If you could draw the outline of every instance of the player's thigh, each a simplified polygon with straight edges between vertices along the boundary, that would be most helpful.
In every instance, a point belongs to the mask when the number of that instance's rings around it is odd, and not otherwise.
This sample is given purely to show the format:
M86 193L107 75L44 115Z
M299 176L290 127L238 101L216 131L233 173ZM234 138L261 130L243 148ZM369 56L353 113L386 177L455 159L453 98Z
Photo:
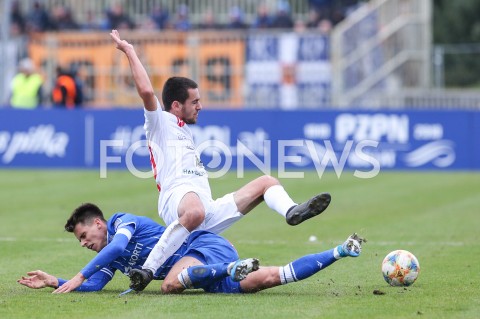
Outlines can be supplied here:
M263 175L246 184L234 193L234 199L238 209L238 211L244 214L248 213L250 211L263 201L263 196L265 192L269 187L280 184L278 180L271 176L267 175Z
M198 191L198 188L193 185L182 185L177 187L169 194L165 195L167 199L163 206L159 205L159 213L160 215L167 225L169 225L183 215L188 211L195 215L195 211L200 211L200 218L204 213L205 207L212 201L211 194Z
M196 213L203 214L204 216L205 210L204 206L203 204L199 196L199 195L194 192L187 192L181 199L179 202L177 210L179 218L180 217L181 217L186 213Z
M193 192L188 192L190 193L185 194L179 204L178 209L179 222L190 232L199 227L200 227L205 220L205 210L204 206L202 202L197 194Z
M182 290L184 288L178 279L178 276L180 272L189 267L203 265L202 261L190 256L186 256L181 258L178 262L176 262L164 280L162 284L162 291L166 293L178 292L178 290Z

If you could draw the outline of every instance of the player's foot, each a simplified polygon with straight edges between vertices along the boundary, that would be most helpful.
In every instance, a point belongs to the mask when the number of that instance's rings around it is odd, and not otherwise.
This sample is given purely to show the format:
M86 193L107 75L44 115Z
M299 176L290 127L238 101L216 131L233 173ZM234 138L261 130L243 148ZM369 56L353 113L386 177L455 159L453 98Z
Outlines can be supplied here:
M237 282L242 280L246 278L248 274L259 269L259 260L254 258L247 258L249 259L240 260L230 263L227 269L228 272L232 280Z
M322 213L328 206L330 204L331 198L330 194L326 193L322 193L313 197L309 200L303 203L293 207L287 212L286 216L286 220L288 224L293 226L301 223L306 220L318 215Z
M348 256L353 257L357 257L360 255L361 251L361 245L363 242L367 242L367 240L358 236L356 232L347 238L347 239L343 244L338 246L337 248L338 252L341 257L346 257Z
M130 283L130 288L131 288L136 291L143 291L146 287L153 279L153 274L151 270L147 269L133 269L129 271Z

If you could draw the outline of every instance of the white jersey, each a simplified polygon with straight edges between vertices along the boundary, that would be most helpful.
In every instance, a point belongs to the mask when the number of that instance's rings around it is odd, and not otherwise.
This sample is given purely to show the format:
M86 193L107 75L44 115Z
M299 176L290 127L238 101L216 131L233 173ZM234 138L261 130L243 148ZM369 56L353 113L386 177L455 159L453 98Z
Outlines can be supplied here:
M157 111L149 111L144 108L145 122L144 127L150 152L150 157L152 168L159 192L160 192L158 205L159 213L166 223L170 224L163 215L168 214L176 219L177 217L177 211L173 212L167 212L165 206L169 198L175 190L188 188L194 191L202 198L211 199L211 192L208 180L208 175L201 161L194 142L192 133L187 124L176 116L163 110L157 98Z

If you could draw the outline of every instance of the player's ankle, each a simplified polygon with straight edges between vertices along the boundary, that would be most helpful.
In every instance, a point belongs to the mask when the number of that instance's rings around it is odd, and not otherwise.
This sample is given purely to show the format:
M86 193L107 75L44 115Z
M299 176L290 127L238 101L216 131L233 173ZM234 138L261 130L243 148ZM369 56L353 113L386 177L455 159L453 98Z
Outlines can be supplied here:
M153 275L155 273L155 269L151 267L143 267L142 265L142 269L145 270L150 271Z

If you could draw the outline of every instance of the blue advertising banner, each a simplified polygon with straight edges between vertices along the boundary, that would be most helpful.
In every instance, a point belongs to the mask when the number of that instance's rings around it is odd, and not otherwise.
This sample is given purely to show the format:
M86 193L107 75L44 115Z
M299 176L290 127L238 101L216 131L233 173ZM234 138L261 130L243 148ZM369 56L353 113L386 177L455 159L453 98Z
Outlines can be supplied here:
M299 111L223 111L205 110L200 113L199 124L191 126L202 160L209 171L213 173L226 170L255 168L267 173L294 171L305 169L334 170L337 174L344 169L354 170L360 177L366 177L385 169L480 169L480 112L466 111ZM0 168L24 167L29 168L93 168L102 170L124 168L147 174L150 170L149 151L145 141L142 110L42 110L26 111L6 109L0 111Z

